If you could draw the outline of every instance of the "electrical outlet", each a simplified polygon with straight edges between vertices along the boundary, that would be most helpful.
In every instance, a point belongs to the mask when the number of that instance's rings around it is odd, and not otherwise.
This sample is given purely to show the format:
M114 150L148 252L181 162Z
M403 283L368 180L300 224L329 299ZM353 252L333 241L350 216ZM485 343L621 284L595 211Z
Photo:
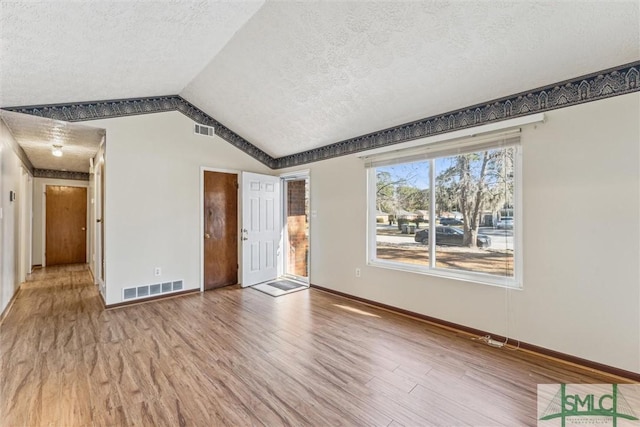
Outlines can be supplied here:
M154 275L157 276L161 276L161 269L160 267L156 267L154 270Z
M361 277L361 270L360 268L356 268L355 271L355 276L357 277Z

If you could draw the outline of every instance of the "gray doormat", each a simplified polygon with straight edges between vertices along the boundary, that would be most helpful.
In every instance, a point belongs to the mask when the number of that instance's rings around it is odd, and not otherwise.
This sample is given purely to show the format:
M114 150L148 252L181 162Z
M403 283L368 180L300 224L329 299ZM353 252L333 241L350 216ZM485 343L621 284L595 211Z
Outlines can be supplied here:
M306 287L306 286L299 283L298 283L282 279L284 280L271 281L273 282L266 283L270 286L275 287L279 289L284 291L288 291L299 287Z
M252 286L255 289L268 294L275 297L298 291L308 289L307 285L284 279L273 281Z

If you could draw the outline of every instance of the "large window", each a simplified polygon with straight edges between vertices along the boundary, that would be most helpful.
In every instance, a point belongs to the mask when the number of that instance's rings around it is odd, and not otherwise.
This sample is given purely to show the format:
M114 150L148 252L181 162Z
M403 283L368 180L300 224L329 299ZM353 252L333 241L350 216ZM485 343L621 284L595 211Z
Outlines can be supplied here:
M410 153L390 155L369 162L369 199L370 207L369 260L371 264L513 287L520 285L518 231L521 227L519 199L519 140L512 137L475 143L471 141L455 145L450 144L423 150L415 149Z

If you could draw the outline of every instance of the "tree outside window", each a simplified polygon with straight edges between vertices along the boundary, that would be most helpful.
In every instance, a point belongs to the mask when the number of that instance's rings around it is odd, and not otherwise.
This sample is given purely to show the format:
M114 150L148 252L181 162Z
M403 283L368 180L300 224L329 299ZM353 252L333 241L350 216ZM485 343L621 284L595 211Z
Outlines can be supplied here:
M371 258L373 262L391 263L411 266L412 270L476 273L486 276L515 279L515 251L513 222L507 227L499 227L502 217L513 218L517 208L516 203L517 146L492 148L433 158L426 160L403 162L375 168L369 179L375 179L376 196L375 205L377 210L394 216L400 222L404 219L408 222L415 221L417 227L412 234L409 228L395 227L385 224L376 224L375 251ZM437 237L432 245L429 237L432 232ZM432 198L436 201L433 211L430 205Z

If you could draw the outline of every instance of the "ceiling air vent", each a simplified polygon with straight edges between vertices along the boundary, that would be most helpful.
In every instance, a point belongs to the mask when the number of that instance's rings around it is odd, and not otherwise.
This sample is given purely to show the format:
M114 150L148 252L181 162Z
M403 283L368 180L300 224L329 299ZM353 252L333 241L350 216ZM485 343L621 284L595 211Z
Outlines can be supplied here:
M213 136L214 134L214 128L209 126L199 125L201 124L195 124L194 131L195 134L203 135L208 136Z

